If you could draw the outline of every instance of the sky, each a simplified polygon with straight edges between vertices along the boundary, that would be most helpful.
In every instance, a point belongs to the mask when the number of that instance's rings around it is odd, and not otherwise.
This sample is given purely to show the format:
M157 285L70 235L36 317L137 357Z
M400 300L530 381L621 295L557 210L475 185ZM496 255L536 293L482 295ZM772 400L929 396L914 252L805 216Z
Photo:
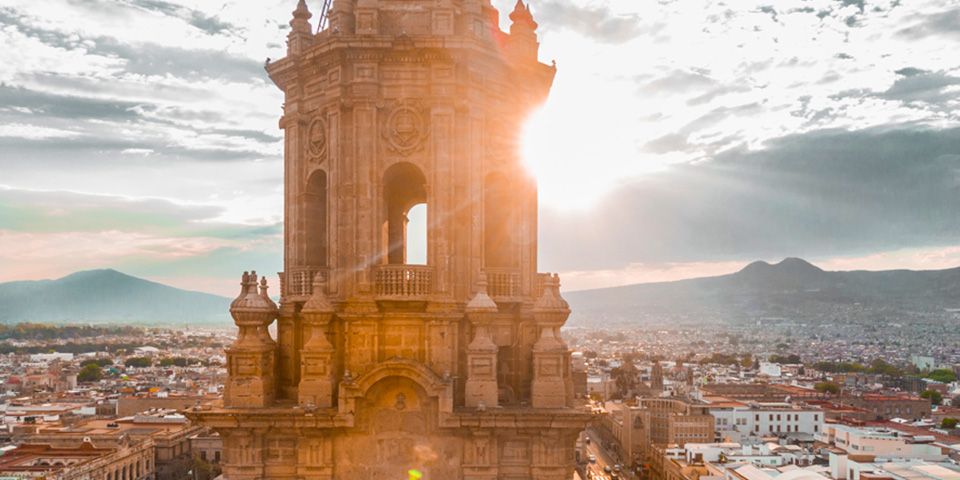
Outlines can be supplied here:
M558 73L548 102L527 124L522 154L540 184L540 271L561 272L565 291L730 273L753 261L801 257L829 270L936 269L960 266L960 0L781 0L776 2L748 0L534 0L530 7L539 26L540 61L556 61ZM109 268L179 287L233 296L242 270L282 270L282 133L277 126L283 97L262 70L265 59L285 56L285 38L295 1L187 0L3 0L0 4L0 180L0 282L60 277L79 270ZM505 30L513 1L495 0ZM307 1L315 13L322 1Z

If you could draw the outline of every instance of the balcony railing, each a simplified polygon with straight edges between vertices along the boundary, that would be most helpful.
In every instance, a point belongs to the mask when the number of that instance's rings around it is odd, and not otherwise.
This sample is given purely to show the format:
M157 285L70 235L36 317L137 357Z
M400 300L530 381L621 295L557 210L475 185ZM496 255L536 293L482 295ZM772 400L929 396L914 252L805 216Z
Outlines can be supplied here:
M377 270L376 287L377 297L400 300L422 298L432 293L432 267L419 265L380 265Z
M546 281L551 274L547 273L538 273L536 277L535 289L534 293L536 298L543 296Z
M518 269L510 268L497 268L487 267L482 270L487 278L487 291L490 297L496 300L504 301L521 298L521 277Z
M320 273L325 282L329 282L329 267L311 266L303 266L301 267L292 267L289 271L280 273L281 277L281 296L288 297L304 297L312 295L313 291L313 281L317 273Z

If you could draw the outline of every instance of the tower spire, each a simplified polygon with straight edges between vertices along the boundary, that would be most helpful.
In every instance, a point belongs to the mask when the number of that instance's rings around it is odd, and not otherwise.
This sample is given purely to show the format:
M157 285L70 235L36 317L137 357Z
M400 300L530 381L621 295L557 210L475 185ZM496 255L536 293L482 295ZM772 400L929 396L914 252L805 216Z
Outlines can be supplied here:
M288 36L288 54L298 54L309 46L311 42L312 32L312 27L309 20L312 16L306 4L305 0L299 0L296 9L292 12L293 18L290 22L292 29Z

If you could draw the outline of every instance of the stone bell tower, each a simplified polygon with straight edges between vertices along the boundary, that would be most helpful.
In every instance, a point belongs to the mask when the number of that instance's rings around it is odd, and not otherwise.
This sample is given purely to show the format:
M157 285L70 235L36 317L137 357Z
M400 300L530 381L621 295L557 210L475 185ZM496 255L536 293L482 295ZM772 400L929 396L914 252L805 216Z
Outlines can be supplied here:
M198 423L215 428L224 439L224 473L228 479L406 479L411 469L430 479L569 479L573 470L575 440L590 418L574 398L568 348L558 332L571 312L559 292L559 276L537 273L537 188L518 156L518 134L529 114L547 98L556 68L538 62L537 23L521 0L515 5L509 34L499 30L499 12L486 0L334 0L325 29L314 34L307 5L301 0L293 14L287 56L266 66L269 75L286 96L280 126L285 132L285 254L279 308L268 298L265 279L258 284L256 273L244 274L241 294L230 308L241 335L227 351L229 377L222 404L190 413ZM414 207L426 211L426 228L413 228L408 216ZM408 262L409 249L427 250L423 264ZM277 319L277 338L272 340L267 327Z

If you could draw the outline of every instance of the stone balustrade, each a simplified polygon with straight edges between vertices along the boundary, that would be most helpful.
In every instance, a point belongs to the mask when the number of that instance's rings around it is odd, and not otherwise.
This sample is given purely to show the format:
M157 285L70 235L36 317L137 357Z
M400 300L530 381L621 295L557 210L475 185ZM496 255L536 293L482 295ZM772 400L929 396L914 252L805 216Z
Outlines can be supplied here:
M522 294L521 283L521 277L518 269L514 268L501 268L487 267L482 270L487 279L487 291L490 297L496 300L504 301L520 298Z
M432 291L432 267L420 265L381 265L377 267L376 288L376 295L381 298L402 300L407 299L417 299L430 295Z
M329 281L329 267L315 266L302 266L300 267L292 267L286 272L282 272L281 277L281 283L282 287L281 296L288 297L309 297L313 292L313 283L318 272L322 277L322 281L325 283Z

